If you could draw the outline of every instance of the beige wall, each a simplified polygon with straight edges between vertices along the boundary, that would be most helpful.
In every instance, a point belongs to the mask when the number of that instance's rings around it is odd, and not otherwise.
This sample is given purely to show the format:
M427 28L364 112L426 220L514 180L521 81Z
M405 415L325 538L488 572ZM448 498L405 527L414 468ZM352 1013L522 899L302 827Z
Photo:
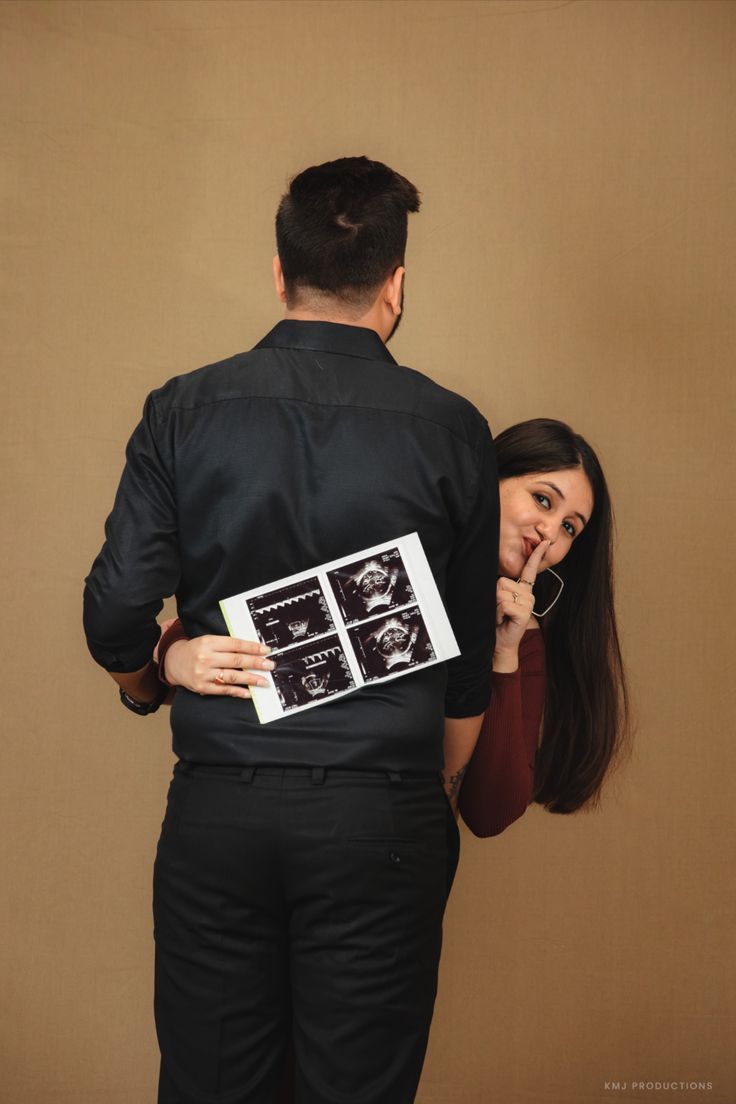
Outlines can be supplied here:
M151 1009L151 866L172 758L165 716L139 721L119 708L113 685L87 657L80 626L81 582L100 544L127 440L148 390L175 374L251 346L278 318L269 282L274 207L291 171L334 156L365 152L405 172L424 192L424 210L411 221L407 317L394 346L399 358L474 399L496 429L530 415L562 416L590 438L604 458L618 513L620 614L640 725L635 755L597 815L562 818L535 809L495 841L464 836L461 868L449 909L440 996L419 1104L578 1104L684 1098L730 1104L736 1099L733 963L733 709L734 387L736 240L736 4L709 0L414 2L6 2L0 6L3 250L11 270L3 299L3 567L2 848L3 860L1 1100L6 1104L143 1104L154 1099L157 1056ZM631 1089L631 1082L711 1081L710 1091Z

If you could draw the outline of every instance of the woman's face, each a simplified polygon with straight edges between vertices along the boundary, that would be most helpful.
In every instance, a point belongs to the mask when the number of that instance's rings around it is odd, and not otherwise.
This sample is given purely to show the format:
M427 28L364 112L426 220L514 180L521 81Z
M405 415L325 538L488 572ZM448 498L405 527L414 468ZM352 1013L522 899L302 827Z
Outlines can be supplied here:
M593 508L593 492L588 478L580 467L550 472L535 473L504 479L500 481L500 526L499 575L518 579L534 547L542 540L549 539L551 543L541 563L540 571L558 564L565 556L590 519Z

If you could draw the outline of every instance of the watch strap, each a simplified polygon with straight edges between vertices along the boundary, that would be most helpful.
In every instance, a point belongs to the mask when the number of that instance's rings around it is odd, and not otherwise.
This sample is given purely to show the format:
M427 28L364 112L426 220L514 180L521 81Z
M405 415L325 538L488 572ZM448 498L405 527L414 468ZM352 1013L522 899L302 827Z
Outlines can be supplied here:
M138 715L145 716L157 711L168 694L169 686L163 683L157 695L151 702L141 702L130 695L121 687L119 692L121 703L127 708Z

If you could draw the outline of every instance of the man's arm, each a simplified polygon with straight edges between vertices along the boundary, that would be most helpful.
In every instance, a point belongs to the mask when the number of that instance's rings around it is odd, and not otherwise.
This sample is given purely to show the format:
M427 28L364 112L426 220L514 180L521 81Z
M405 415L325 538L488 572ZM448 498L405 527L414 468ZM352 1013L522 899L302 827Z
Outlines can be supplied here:
M138 671L129 673L109 672L114 681L132 698L143 703L149 703L160 697L162 686L158 673L158 664L152 660ZM175 695L175 687L171 687L161 704L169 704Z
M142 418L127 446L126 462L112 511L105 525L106 540L86 580L84 596L84 625L88 646L95 661L108 671L124 690L139 701L150 701L157 695L156 669L151 657L161 632L155 618L163 606L163 598L172 594L178 585L180 570L176 505L166 428L159 416L154 397L148 396Z
M443 783L448 798L457 817L460 786L478 739L484 714L467 718L445 718L443 747L444 753Z

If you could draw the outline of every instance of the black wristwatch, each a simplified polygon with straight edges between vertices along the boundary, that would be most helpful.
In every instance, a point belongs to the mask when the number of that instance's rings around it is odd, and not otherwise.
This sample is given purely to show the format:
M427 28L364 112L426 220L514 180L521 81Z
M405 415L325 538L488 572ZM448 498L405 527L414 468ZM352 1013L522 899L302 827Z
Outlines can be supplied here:
M165 699L169 691L170 687L164 684L162 684L158 694L152 702L141 702L130 696L126 691L121 688L119 692L121 701L124 706L135 713L141 716L145 716L153 713L158 709Z

